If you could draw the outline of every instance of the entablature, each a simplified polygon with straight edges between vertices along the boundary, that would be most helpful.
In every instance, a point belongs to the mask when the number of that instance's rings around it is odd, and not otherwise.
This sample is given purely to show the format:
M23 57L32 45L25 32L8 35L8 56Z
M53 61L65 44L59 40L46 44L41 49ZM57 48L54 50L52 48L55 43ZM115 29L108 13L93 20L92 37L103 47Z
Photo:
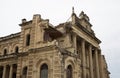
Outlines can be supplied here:
M4 55L0 55L0 60L3 60L13 58L17 59L17 58L21 56L25 56L28 55L28 52L23 52L21 53L15 53Z
M98 48L99 48L99 43L102 41L97 40L95 40L97 39L88 35L86 35L88 34L82 31L83 30L78 30L77 26L73 26L72 28L73 30L72 31L80 37L85 40L89 43Z

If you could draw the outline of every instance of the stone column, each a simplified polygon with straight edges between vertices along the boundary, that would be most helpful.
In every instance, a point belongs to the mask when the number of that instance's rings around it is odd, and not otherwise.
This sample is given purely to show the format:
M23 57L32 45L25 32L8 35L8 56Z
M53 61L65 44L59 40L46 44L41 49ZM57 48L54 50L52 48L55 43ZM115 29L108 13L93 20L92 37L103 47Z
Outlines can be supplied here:
M2 78L5 78L6 74L6 64L3 69L3 74Z
M98 55L100 56L98 56L99 60L99 66L100 74L100 78L104 78L103 73L103 66L102 59L101 50L100 50Z
M89 58L90 70L90 78L94 78L93 71L93 66L92 53L92 45L89 45Z
M100 78L99 68L99 64L98 55L98 51L96 47L95 52L95 58L96 70L96 78Z
M86 63L85 50L85 40L82 40L81 44L82 52L82 78L86 78Z
M9 78L12 78L13 71L13 67L14 66L10 65L10 71Z

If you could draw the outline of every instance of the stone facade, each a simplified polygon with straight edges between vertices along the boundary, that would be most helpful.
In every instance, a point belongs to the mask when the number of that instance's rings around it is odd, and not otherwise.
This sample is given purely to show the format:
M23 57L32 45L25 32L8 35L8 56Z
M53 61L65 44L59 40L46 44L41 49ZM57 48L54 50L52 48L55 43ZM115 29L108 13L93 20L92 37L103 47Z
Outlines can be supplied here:
M38 14L34 15L32 20L28 21L26 19L22 19L22 23L20 24L21 28L21 32L9 35L4 37L0 37L0 78L109 78L109 74L104 56L101 54L101 50L99 45L101 42L95 35L94 31L91 28L92 26L89 21L89 17L83 12L80 13L79 18L74 12L74 10L71 16L71 21L66 22L58 25L59 26L54 26L50 24L48 19L42 19L40 15Z

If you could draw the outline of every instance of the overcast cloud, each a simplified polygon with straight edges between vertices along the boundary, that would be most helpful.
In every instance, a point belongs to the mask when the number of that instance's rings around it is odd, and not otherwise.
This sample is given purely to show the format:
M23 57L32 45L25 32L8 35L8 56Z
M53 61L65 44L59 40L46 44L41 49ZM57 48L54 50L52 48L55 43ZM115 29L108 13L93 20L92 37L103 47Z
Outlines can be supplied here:
M74 6L76 15L77 14L78 16L80 12L83 11L90 17L90 21L93 26L94 27L92 27L95 32L97 37L102 41L101 46L102 51L105 56L106 56L106 60L108 64L109 71L111 72L111 78L120 78L120 60L119 62L120 56L120 48L119 50L120 44L120 0L0 0L0 36L5 36L14 33L16 33L20 31L20 28L18 24L21 23L21 19L26 18L27 20L31 20L34 13L35 14L41 14L42 18L45 19L49 19L51 24L55 25L59 24L59 23L67 21L67 19L71 16L72 10L72 6Z

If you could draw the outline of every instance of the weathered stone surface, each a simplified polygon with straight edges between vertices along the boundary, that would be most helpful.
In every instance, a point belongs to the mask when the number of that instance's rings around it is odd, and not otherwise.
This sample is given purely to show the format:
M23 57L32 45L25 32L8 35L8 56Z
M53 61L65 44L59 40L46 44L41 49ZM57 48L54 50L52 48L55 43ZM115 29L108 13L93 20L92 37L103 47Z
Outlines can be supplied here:
M67 22L60 24L59 25L55 27L50 24L48 19L43 19L42 20L41 15L38 14L34 15L32 20L28 21L25 19L23 19L21 24L19 24L21 27L21 32L14 34L9 35L4 37L0 37L0 67L9 66L13 65L11 64L16 64L17 66L16 71L14 66L13 69L16 74L16 78L21 78L26 76L26 78L40 78L41 72L44 68L47 70L48 78L67 78L67 75L69 75L73 78L89 78L87 77L94 78L109 78L109 71L108 71L106 62L104 57L101 53L101 50L99 45L101 42L95 35L93 29L92 31L92 26L89 21L89 17L83 12L81 12L80 17L77 17L75 13L72 13L71 17L72 21ZM9 67L6 67L7 73L9 72ZM2 73L6 70L3 69L1 67ZM13 72L12 69L10 73ZM5 75L6 73L4 73L4 77ZM15 48L18 47L18 49Z

